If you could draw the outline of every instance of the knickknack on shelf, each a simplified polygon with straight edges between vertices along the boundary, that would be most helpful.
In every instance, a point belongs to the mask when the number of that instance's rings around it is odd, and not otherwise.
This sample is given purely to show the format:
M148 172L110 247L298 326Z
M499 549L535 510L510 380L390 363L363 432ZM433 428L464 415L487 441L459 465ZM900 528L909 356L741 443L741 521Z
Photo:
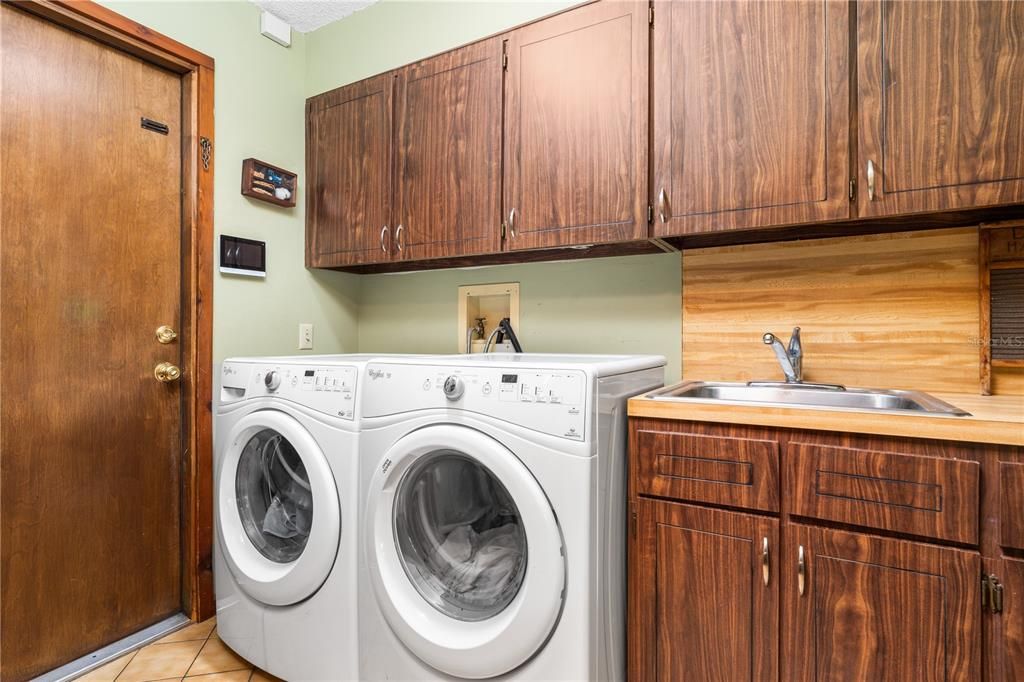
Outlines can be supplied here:
M241 186L241 193L246 196L286 207L294 207L296 203L295 197L297 185L297 174L253 158L243 160Z

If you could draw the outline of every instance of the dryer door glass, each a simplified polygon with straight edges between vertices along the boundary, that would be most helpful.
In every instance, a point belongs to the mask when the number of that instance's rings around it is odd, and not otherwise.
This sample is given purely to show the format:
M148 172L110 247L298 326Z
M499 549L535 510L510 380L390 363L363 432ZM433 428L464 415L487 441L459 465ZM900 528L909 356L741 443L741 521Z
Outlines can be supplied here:
M462 453L443 451L424 456L406 472L398 487L394 509L394 530L398 552L405 572L420 594L441 613L463 621L482 621L500 613L514 598L522 585L527 563L526 535L515 503L504 486L487 468Z
M288 563L297 559L305 548L312 524L313 512L313 499L309 478L301 458L290 442L275 430L266 428L253 435L246 443L241 453L235 477L235 492L242 525L249 539L261 554L276 563Z

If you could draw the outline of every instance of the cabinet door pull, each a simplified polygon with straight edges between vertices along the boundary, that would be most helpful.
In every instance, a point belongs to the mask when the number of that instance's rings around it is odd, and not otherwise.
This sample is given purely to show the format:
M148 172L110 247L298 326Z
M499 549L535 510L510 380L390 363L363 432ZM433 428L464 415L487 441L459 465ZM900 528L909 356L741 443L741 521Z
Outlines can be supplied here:
M659 218L662 223L666 223L669 217L668 215L667 202L667 195L666 191L663 187L659 192L658 201L658 206Z
M805 592L806 582L806 567L804 546L800 545L798 549L798 587L799 595L803 596Z
M867 189L869 201L873 201L875 198L875 166L872 160L868 159L866 170L867 178Z
M400 253L403 249L403 241L402 237L404 226L401 224L399 224L396 229L395 235L395 239L396 247Z
M386 243L386 239L389 229L387 225L384 225L380 233L380 244L383 252L387 253L388 251Z
M769 539L764 536L762 546L762 555L761 559L762 577L764 585L768 587L770 580L770 562Z
M513 239L516 237L515 221L517 213L516 207L510 210L508 221L508 226L510 234Z

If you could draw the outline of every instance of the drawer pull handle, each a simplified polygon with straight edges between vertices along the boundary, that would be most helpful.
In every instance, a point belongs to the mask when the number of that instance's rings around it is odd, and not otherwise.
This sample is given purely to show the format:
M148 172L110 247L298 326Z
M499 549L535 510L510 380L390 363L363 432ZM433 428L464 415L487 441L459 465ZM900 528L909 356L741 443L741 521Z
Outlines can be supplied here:
M387 254L388 250L386 243L387 234L389 229L387 225L384 225L380 233L380 244L383 252Z
M804 595L806 586L806 565L804 548L801 544L798 549L798 589L800 597Z
M762 558L761 556L762 579L765 586L768 586L770 581L770 558L769 541L767 537L764 536L762 546Z

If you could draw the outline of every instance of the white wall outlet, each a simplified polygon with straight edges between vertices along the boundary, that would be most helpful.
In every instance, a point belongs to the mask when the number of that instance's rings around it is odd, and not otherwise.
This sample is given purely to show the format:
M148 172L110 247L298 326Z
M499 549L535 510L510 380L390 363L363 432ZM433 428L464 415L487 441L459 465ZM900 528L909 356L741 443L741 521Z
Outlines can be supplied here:
M299 335L298 350L313 350L313 323L299 323Z

